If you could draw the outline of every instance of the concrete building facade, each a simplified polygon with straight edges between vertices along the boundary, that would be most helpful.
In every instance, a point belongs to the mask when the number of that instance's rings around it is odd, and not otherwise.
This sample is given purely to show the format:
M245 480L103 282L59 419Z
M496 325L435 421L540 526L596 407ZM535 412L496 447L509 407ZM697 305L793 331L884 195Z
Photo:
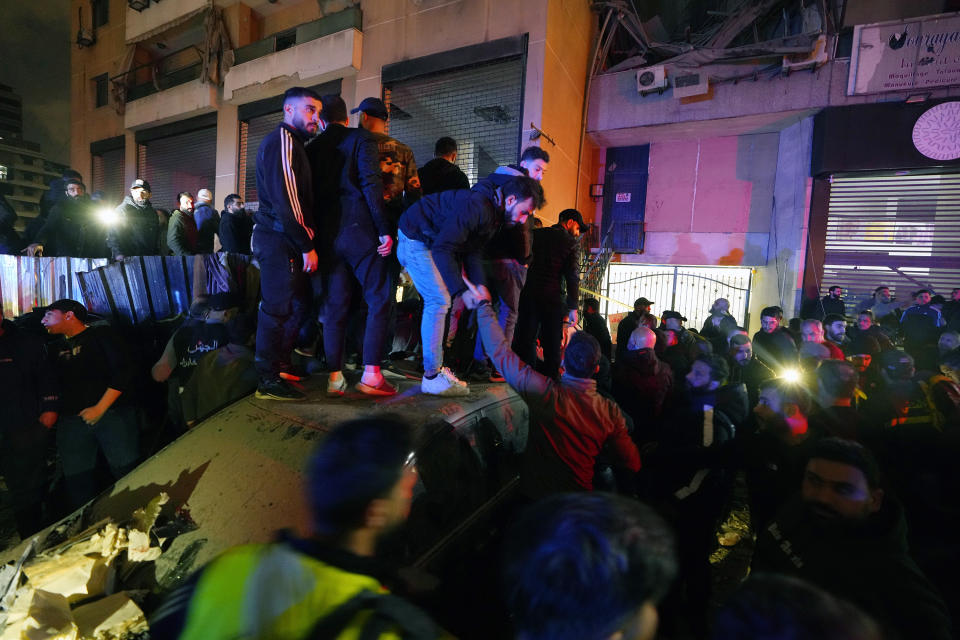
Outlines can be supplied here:
M456 81L458 73L507 60L517 60L516 106L478 103L459 115L451 109L437 117L436 126L421 126L422 135L444 136L458 120L477 119L477 128L508 125L513 128L507 148L515 154L531 143L549 150L552 160L544 184L550 201L543 217L553 221L559 211L587 199L587 177L579 175L586 76L595 18L582 0L537 0L521 3L499 0L167 0L147 4L138 11L122 0L109 0L108 20L96 29L96 45L73 51L71 62L71 163L95 188L106 189L116 200L139 172L164 193L164 207L170 192L211 186L217 201L236 191L250 200L251 160L262 129L280 109L277 99L290 86L303 85L340 93L350 108L368 96L390 98L391 89L422 78L439 78L437 92L447 80ZM411 113L422 119L430 108L424 104L399 104L391 123L396 136ZM420 165L431 159L432 147L412 145ZM491 153L478 149L472 170L489 166ZM471 149L472 140L460 138L461 147ZM73 11L87 0L73 0ZM544 131L535 143L530 136ZM148 175L152 170L168 177Z

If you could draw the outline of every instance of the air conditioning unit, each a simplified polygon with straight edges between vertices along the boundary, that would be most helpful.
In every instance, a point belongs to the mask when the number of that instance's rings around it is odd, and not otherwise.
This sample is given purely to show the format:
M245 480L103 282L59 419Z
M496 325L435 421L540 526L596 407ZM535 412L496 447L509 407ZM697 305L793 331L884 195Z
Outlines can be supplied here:
M826 50L827 42L826 35L822 35L815 41L813 49L809 54L791 54L783 56L782 67L782 72L788 74L793 71L806 70L812 71L826 63L828 60L828 55Z
M654 92L662 92L668 87L665 66L655 66L639 69L637 72L637 91L642 95Z
M709 90L709 83L707 73L702 72L691 73L674 76L672 81L674 98L686 98L706 94Z

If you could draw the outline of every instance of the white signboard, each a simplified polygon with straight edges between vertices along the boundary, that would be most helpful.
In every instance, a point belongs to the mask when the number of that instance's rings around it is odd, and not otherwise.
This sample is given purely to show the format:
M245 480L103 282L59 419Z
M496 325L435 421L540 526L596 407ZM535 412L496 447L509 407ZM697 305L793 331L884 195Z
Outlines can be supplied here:
M631 196L632 196L631 192L620 192L616 194L615 199L616 203L631 203Z
M847 94L854 95L928 88L960 84L960 14L955 13L904 21L855 26L850 72Z

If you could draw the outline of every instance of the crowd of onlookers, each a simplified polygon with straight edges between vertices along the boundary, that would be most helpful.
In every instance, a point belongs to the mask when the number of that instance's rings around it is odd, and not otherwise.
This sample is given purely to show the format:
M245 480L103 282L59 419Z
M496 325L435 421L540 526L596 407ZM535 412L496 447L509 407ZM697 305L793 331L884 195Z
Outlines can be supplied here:
M423 361L422 392L445 396L467 395L466 379L507 383L529 404L529 438L521 459L518 502L528 508L504 543L505 606L520 638L652 637L658 626L666 637L761 638L949 638L960 594L954 577L960 565L951 525L958 515L960 421L960 288L947 300L923 288L901 303L883 285L854 309L843 300L840 286L803 300L798 317L786 321L778 305L761 310L759 331L751 336L721 297L700 329L687 327L681 310L650 311L656 303L642 296L616 325L614 341L596 298L580 299L578 238L589 227L575 209L564 210L555 226L535 229L532 213L545 202L539 182L550 156L538 148L465 190L452 173L453 190L428 193L398 214L399 229L369 229L369 257L390 255L396 232L401 253L395 275L384 261L378 287L393 295L402 263L423 300L412 294L386 329L392 296L386 297L375 341L365 330L362 268L350 262L351 247L339 243L330 250L343 272L337 288L320 287L293 343L281 345L309 367L276 369L266 383L251 347L256 312L228 291L198 299L184 318L147 327L111 327L74 300L61 300L0 327L0 392L8 411L0 460L21 535L27 536L70 507L82 505L104 485L211 412L254 390L265 399L303 399L289 384L316 370L328 370L327 395L344 395L343 364L352 358L366 369L356 388L373 397L397 392L379 371L390 355ZM361 575L344 594L376 592L366 560L375 555L376 541L405 519L413 489L411 446L396 423L372 420L335 432L310 464L310 492L317 538L229 554L187 586L203 606L181 620L186 638L247 636L230 608L247 601L233 588L237 575L273 576L278 608L255 619L263 637L326 637L313 625L351 624L357 611L385 606L388 625L427 625L393 599L362 598L354 611L317 603L307 614L285 618L323 580L343 580L342 569ZM252 222L234 193L217 214L209 190L181 194L170 218L150 204L150 182L137 178L120 207L100 209L73 172L51 187L51 200L21 238L13 229L9 208L0 202L1 251L84 257L250 253ZM752 578L715 616L717 531L742 498L753 537ZM348 137L345 106L326 97L293 96L320 103L324 129ZM332 150L346 139L320 135L305 153L315 171L330 164ZM308 251L277 270L322 272L311 236ZM55 436L62 486L50 493L47 450ZM457 148L440 139L436 173L454 163ZM386 107L369 98L361 121L386 120ZM295 590L280 577L300 562L306 578ZM356 211L344 209L331 238L341 238ZM301 635L263 631L279 620ZM324 335L324 321L336 317L336 340ZM625 495L564 496L601 490ZM778 624L796 635L776 636Z

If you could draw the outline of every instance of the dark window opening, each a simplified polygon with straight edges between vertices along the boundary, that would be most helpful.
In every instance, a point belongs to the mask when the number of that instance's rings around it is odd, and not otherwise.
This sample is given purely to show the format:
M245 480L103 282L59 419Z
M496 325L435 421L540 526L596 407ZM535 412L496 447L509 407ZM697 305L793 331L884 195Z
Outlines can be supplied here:
M95 86L95 106L98 107L106 106L108 103L108 74L101 74L93 79Z
M91 5L93 17L93 28L97 28L106 25L109 20L109 0L92 0Z

